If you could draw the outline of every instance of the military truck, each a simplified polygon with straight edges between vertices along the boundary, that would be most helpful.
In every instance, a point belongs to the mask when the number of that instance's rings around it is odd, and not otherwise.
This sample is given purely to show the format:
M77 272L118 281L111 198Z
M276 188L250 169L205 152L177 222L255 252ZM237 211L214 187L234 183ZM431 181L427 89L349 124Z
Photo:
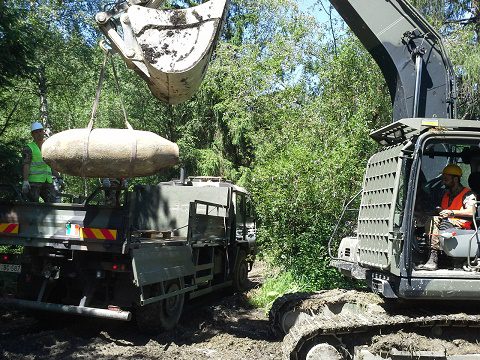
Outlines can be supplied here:
M221 178L205 177L194 177L152 185L135 185L131 191L126 188L117 188L119 202L106 203L105 192L112 190L99 185L83 203L32 203L23 201L12 186L2 186L0 206L0 245L23 247L21 255L4 254L0 255L0 272L18 274L17 292L1 299L4 304L23 308L129 321L133 317L142 331L154 331L173 328L180 318L185 298L191 299L224 288L241 291L248 285L248 273L252 266L255 255L255 225L248 191Z

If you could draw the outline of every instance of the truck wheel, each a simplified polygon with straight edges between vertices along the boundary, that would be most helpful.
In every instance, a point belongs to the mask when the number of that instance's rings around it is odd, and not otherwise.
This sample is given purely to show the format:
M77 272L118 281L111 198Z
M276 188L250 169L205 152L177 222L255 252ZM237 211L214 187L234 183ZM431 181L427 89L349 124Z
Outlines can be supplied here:
M135 309L135 317L138 329L144 333L150 334L172 329L176 326L182 313L184 302L184 293L147 305L140 306ZM165 282L164 286L167 293L179 290L183 288L183 279L176 279Z
M248 265L246 259L246 253L244 250L240 250L237 257L234 268L233 275L233 290L236 292L241 292L247 289L249 281L248 278Z
M160 325L163 330L169 330L174 328L177 324L181 316L183 310L184 300L184 293L182 293L165 299L160 302L160 309L159 313ZM177 279L176 280L172 280L165 283L165 289L166 293L168 293L180 290L183 288L183 280Z

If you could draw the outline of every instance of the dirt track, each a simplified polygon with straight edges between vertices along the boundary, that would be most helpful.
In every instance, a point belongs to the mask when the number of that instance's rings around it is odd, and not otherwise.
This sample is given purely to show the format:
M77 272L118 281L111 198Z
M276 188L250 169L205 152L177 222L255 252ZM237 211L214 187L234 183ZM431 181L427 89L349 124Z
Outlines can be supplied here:
M258 360L282 358L281 341L271 338L267 317L263 311L250 306L244 293L232 295L216 294L187 303L179 325L175 330L153 336L141 334L136 330L135 324L61 315L49 313L42 318L30 316L22 312L8 310L0 308L0 359L50 359L171 359L188 360L219 359L226 360L247 359ZM410 351L445 349L445 353L454 354L480 354L480 346L478 329L451 329L448 341L432 338L429 328L424 335L400 332L374 338L371 349L375 353L387 353L393 348ZM250 275L252 290L263 282L262 268L257 265Z
M230 296L214 295L188 304L181 319L180 324L175 330L154 336L141 335L136 331L134 324L51 314L41 320L26 315L20 312L11 312L0 308L0 358L9 359L167 359L199 360L204 359L281 359L281 343L270 338L267 317L262 310L252 308L242 293ZM252 288L258 286L262 280L261 273L254 269L251 275Z

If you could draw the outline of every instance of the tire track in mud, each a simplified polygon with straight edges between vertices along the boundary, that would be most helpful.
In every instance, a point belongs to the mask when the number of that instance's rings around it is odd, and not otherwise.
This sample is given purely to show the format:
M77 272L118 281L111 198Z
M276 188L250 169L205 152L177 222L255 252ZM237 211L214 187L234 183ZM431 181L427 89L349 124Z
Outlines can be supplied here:
M269 359L279 359L281 355L281 343L270 338L267 315L260 309L254 309L248 302L245 294L235 294L215 293L210 295L187 302L179 325L173 330L152 336L139 333L134 323L47 313L34 317L27 313L0 308L0 358L9 360L68 359L168 359L191 360L216 359L229 360L248 358ZM253 275L251 284L252 288L259 285L262 281L260 277Z

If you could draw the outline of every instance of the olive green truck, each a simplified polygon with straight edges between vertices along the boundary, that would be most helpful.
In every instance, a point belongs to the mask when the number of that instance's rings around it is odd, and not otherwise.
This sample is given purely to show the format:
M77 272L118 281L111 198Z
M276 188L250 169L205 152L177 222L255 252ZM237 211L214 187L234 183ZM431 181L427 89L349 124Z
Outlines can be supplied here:
M219 178L190 178L189 180L165 182L158 185L136 185L133 190L119 189L120 201L114 206L105 205L104 197L105 189L99 187L82 203L32 203L23 201L16 193L14 187L2 186L0 200L0 246L22 248L21 255L1 254L0 259L0 274L17 274L16 293L3 294L2 302L11 306L43 311L59 312L128 321L134 318L140 329L148 331L172 329L179 321L186 298L193 298L223 288L241 291L246 287L255 254L255 222L252 216L249 195L245 189Z

